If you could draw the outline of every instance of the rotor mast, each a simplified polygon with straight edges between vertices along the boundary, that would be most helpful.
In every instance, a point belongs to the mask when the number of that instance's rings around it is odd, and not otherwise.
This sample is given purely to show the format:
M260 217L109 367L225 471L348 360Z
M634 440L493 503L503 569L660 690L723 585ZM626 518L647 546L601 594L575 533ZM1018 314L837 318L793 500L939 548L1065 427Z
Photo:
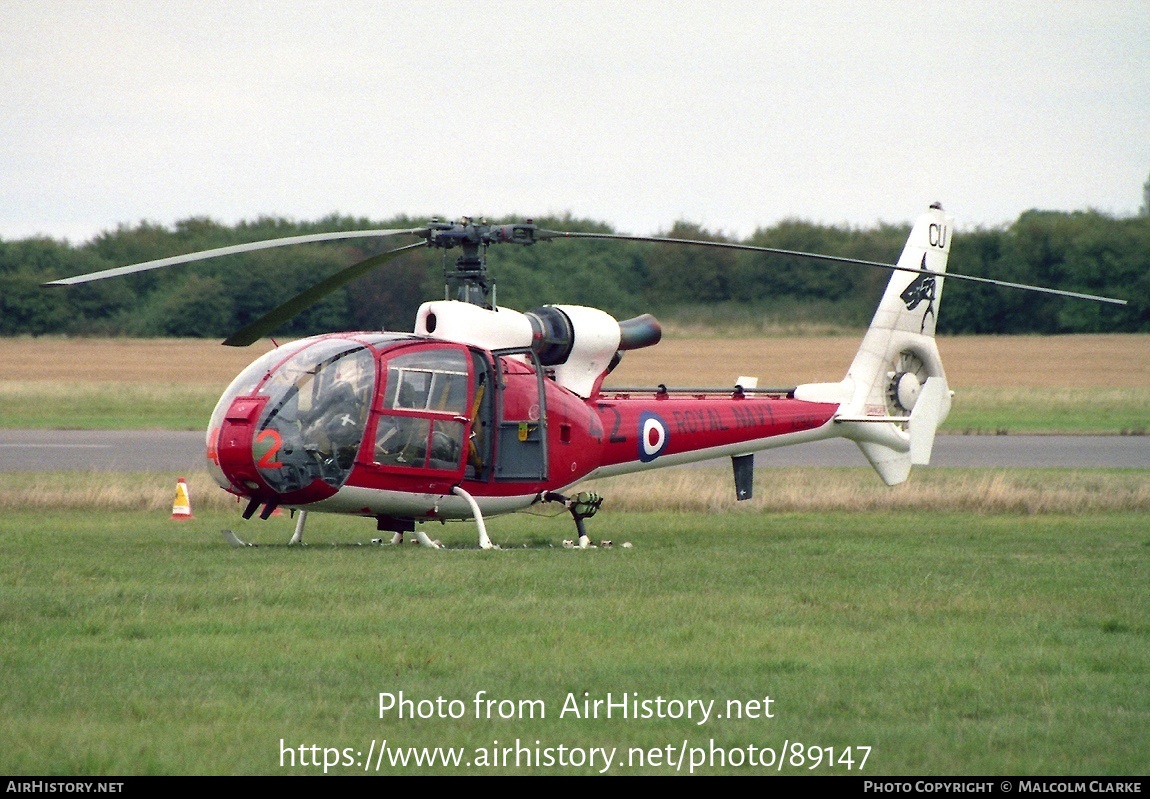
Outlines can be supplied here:
M459 246L462 251L452 268L448 266L445 252L444 267L445 298L451 299L453 293L456 300L473 304L493 310L495 302L495 281L487 273L487 248L493 243L513 243L528 246L535 243L536 227L530 219L524 224L490 226L484 218L477 223L468 217L463 217L457 222L443 222L434 218L428 227L428 246L446 250Z

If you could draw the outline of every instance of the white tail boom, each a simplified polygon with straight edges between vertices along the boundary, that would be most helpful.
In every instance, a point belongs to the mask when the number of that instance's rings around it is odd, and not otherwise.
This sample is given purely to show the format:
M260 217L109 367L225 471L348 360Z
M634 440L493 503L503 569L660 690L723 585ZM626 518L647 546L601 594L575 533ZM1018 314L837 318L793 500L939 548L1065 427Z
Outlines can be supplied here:
M811 384L798 387L794 395L800 399L840 403L835 419L840 435L855 442L886 484L894 485L907 480L912 466L929 464L935 432L950 411L951 395L934 336L954 222L936 204L917 219L869 328L843 382L835 384Z

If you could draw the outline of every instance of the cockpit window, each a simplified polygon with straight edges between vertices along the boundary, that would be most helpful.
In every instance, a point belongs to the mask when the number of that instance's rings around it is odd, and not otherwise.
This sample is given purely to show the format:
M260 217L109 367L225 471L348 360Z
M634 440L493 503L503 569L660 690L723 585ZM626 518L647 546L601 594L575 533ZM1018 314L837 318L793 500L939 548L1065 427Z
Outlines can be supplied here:
M384 401L384 409L424 410L461 415L466 411L467 389L467 366L465 354L457 349L444 350L427 350L394 358L389 362L386 393Z
M446 470L462 469L465 427L464 418L467 414L468 382L467 355L460 349L426 349L392 358L388 362L382 409L377 425L373 461L384 466Z
M270 397L258 425L253 445L253 453L262 477L277 492L286 493L303 488L318 478L335 487L341 486L350 473L364 433L375 377L373 353L364 346L344 340L333 339L305 349L275 370L258 392Z

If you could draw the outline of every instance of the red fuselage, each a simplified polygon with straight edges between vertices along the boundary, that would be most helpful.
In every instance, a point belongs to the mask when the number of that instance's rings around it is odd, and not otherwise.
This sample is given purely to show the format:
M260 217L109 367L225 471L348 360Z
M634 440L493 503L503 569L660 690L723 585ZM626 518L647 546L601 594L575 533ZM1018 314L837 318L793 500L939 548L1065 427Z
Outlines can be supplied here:
M527 352L494 351L415 336L391 334L339 334L296 342L267 354L237 377L218 405L208 432L209 469L224 488L267 507L282 505L374 516L382 520L419 520L470 517L470 510L452 491L457 485L480 502L485 514L515 510L585 478L745 453L818 437L839 406L798 400L782 395L727 393L670 394L664 391L605 392L585 399L555 383Z

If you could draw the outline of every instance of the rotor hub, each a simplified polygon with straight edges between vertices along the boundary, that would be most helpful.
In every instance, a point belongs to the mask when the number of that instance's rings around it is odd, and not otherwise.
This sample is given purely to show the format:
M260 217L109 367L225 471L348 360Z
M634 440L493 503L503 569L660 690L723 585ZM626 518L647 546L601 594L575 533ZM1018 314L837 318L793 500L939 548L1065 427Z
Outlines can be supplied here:
M537 227L529 219L526 224L490 225L483 219L477 223L468 217L463 217L457 222L445 222L433 221L427 231L428 246L445 250L459 247L463 250L452 269L444 260L445 293L449 298L454 291L455 299L490 309L494 307L494 280L488 277L487 270L486 251L491 244L506 243L529 245L534 244Z
M907 372L899 372L892 378L889 393L890 397L899 409L909 412L913 409L922 390L922 384L917 375Z

